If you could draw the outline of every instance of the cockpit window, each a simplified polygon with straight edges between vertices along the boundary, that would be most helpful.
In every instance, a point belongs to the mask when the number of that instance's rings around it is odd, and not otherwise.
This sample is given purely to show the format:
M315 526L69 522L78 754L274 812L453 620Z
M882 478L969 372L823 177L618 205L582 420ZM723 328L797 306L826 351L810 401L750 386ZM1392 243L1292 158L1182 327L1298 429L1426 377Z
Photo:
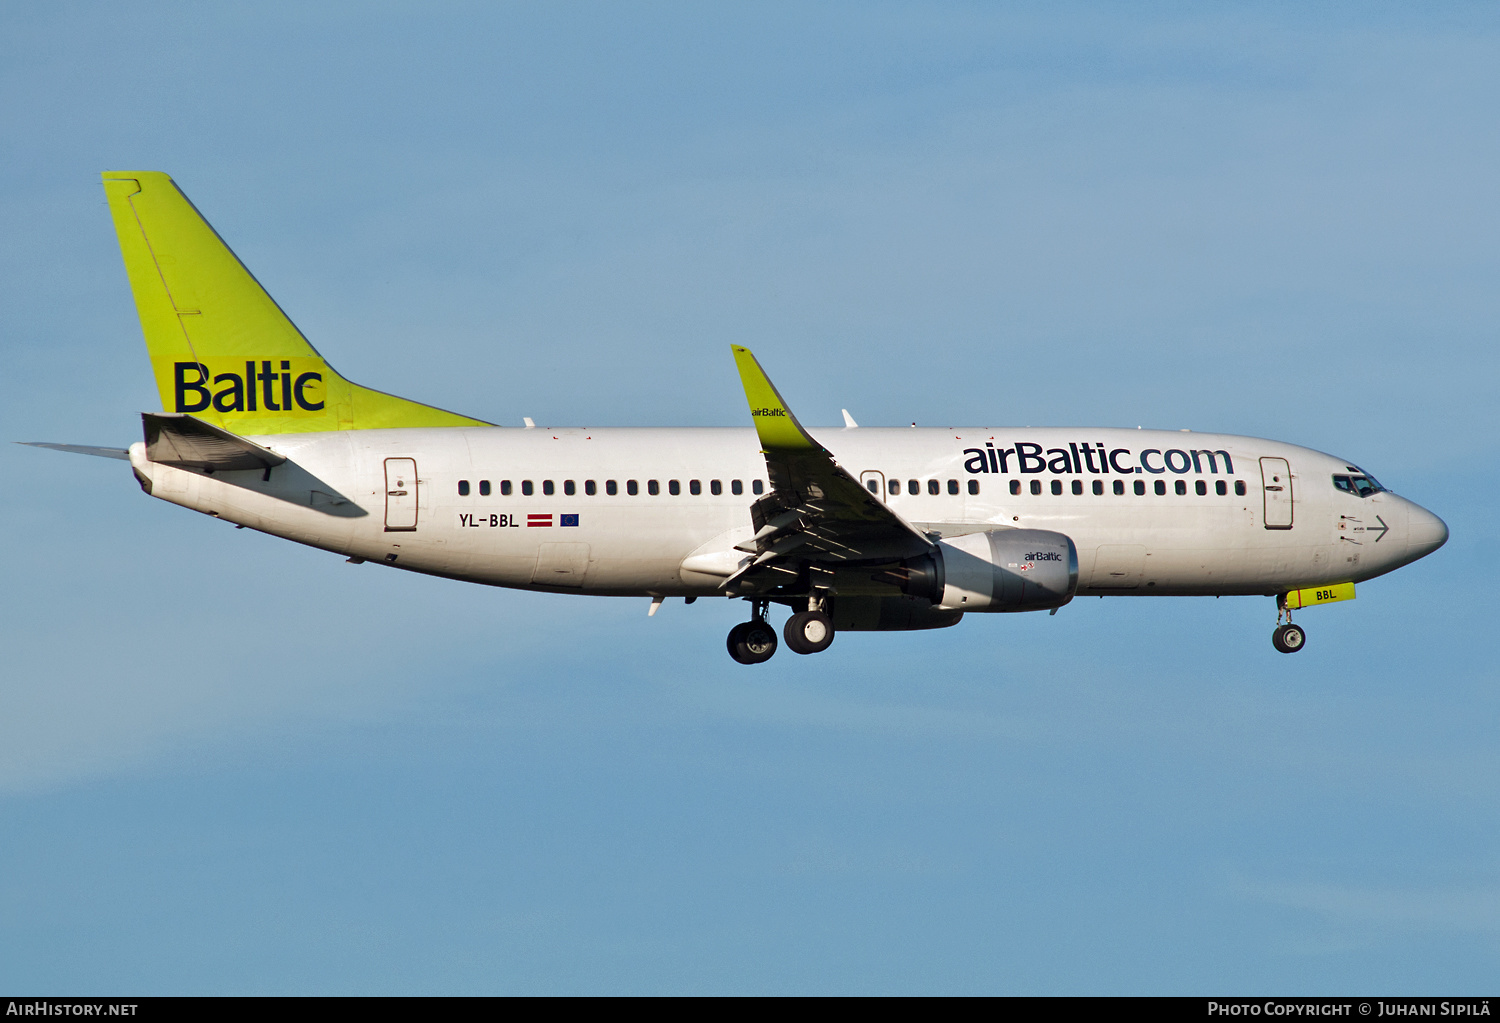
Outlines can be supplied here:
M1331 478L1336 489L1362 497L1367 497L1386 489L1373 476L1365 475L1335 475Z

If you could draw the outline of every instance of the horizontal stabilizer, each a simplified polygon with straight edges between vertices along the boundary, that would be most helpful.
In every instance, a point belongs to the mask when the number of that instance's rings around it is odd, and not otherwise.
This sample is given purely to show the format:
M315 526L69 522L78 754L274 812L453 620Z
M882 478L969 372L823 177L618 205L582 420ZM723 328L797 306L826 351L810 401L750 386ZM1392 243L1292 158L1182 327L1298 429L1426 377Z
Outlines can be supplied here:
M24 445L61 451L129 461L128 450L104 447L62 444L45 442L16 442Z
M202 469L210 472L232 470L267 469L285 462L287 458L239 436L186 414L168 413L142 413L147 457L152 461L171 466Z

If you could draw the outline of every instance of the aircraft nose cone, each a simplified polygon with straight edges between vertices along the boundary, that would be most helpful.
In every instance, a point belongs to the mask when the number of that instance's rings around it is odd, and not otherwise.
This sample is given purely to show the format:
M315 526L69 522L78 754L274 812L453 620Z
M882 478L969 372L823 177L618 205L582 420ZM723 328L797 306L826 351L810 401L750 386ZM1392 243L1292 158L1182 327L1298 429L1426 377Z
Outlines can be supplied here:
M1408 529L1408 551L1413 560L1426 555L1440 548L1449 539L1449 529L1440 517L1413 503L1409 508Z

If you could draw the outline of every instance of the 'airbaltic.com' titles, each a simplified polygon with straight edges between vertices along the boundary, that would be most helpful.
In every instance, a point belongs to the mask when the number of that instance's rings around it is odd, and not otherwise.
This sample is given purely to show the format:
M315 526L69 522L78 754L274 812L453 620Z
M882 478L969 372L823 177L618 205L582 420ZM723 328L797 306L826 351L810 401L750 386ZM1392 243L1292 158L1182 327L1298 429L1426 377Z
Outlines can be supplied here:
M1260 595L1275 597L1275 648L1295 653L1307 638L1293 611L1354 596L1355 584L1387 573L1441 547L1449 533L1438 516L1387 490L1354 462L1294 445L1248 437L1144 430L859 428L846 412L844 429L805 429L749 350L732 345L753 426L742 429L547 429L502 427L361 386L344 378L317 352L169 178L160 172L108 172L103 182L164 411L142 413L144 438L127 449L40 445L127 460L141 488L153 497L363 562L491 585L591 595L649 597L652 614L666 598L744 597L751 614L726 637L729 655L745 665L766 661L781 644L766 615L774 604L791 610L780 636L798 654L825 651L839 632L941 628L970 612L1056 611L1077 596Z

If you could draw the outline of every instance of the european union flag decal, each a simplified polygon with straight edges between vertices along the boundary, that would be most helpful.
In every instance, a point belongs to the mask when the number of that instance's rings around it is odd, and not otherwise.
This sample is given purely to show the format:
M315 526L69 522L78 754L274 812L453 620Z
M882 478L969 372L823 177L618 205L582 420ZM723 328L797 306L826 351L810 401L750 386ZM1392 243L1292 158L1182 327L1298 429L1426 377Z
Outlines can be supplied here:
M560 514L560 526L565 527L577 527L579 524L579 514Z

